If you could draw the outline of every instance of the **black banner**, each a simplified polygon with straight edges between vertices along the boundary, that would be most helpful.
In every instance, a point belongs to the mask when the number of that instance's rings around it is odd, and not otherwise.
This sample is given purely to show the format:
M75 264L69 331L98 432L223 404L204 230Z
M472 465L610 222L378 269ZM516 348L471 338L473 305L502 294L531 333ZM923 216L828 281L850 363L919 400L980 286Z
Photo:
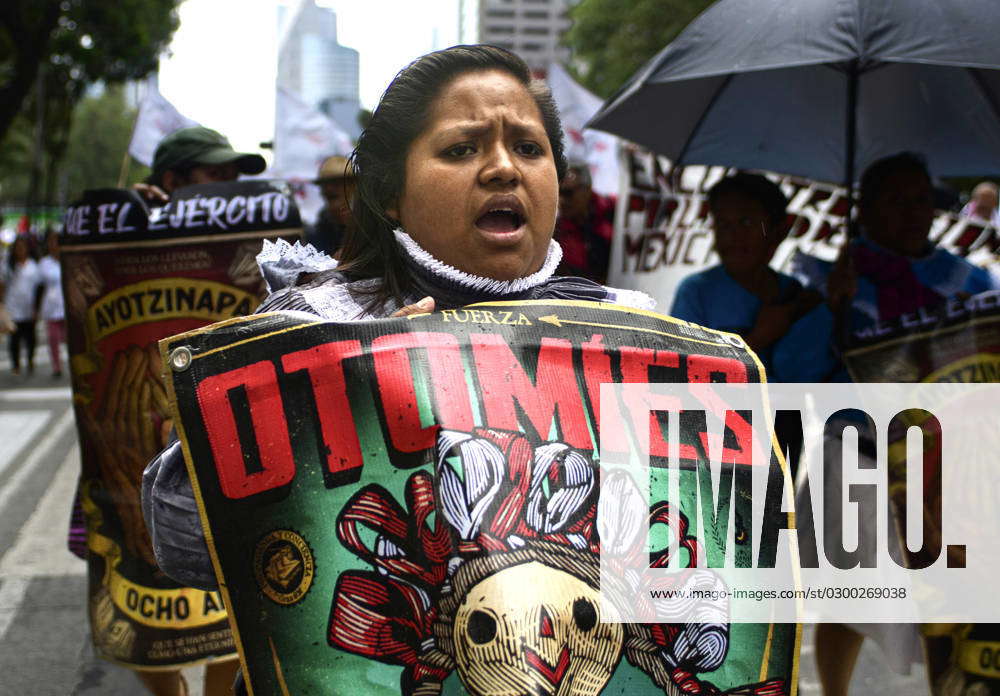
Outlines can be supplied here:
M140 508L140 486L144 466L167 444L173 423L156 343L160 338L254 312L266 290L255 260L263 238L298 238L300 229L246 228L233 232L180 224L152 232L143 202L131 190L88 191L81 203L70 208L60 251L75 412L81 447L80 501L87 522L88 600L92 639L98 654L110 660L141 668L177 666L235 652L220 594L181 586L165 575L158 567ZM188 187L165 210L163 221L177 220L185 201L245 200L272 190L260 181ZM281 223L299 221L293 205Z
M211 550L235 624L244 665L253 694L334 694L346 689L368 694L510 694L687 693L774 696L796 692L797 626L599 623L598 449L600 384L628 382L748 382L761 380L759 363L738 338L649 313L591 302L484 303L405 319L336 324L289 312L237 319L160 342L171 377L179 428ZM693 501L695 464L681 482L680 533L685 548L712 553L724 540L702 528ZM652 456L666 457L666 425L647 410L621 405L633 429L653 429ZM669 525L668 501L654 500L650 520ZM681 423L683 441L698 443L703 435L694 421Z

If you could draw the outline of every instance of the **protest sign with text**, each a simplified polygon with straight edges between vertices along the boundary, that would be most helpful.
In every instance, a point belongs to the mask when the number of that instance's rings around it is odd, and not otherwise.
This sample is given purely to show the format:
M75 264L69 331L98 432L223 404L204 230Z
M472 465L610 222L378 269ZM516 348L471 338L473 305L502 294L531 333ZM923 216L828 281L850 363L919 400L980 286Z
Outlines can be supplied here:
M944 385L945 393L952 394L952 408L960 411L961 429L952 428L946 442L964 444L965 451L949 459L937 458L923 480L925 504L935 512L941 510L940 478L945 475L962 477L956 484L966 497L959 519L988 536L997 528L993 515L995 453L1000 447L995 435L996 414L989 399L994 387L985 385L1000 382L1000 291L991 291L965 298L952 298L940 305L904 314L894 320L877 322L853 336L843 358L854 380L866 382L889 380ZM956 615L946 623L924 625L923 633L932 681L949 682L952 689L991 689L985 693L1000 693L1000 630L995 619L981 613ZM921 517L906 502L915 499L905 463L906 442L899 428L890 435L888 465L890 513L899 529L905 529ZM977 585L970 578L963 589L947 584L938 591L954 591L958 596L981 597L996 575L980 574ZM978 562L985 554L997 558L997 552L971 548L952 551L952 562ZM924 565L927 554L902 548L908 564ZM944 433L930 432L928 443L937 443ZM911 423L926 427L927 417L919 415ZM927 531L933 536L940 534L933 525ZM985 454L987 466L979 464Z
M725 167L691 166L675 169L667 159L633 146L621 148L622 189L619 193L609 278L610 285L642 290L656 299L663 310L668 311L681 280L720 262L714 251L708 196L709 189L728 172ZM834 261L845 240L843 221L847 208L846 191L839 186L776 174L767 174L782 187L788 199L788 236L775 253L771 265L778 270L791 274L796 252L814 256L824 261ZM939 211L930 230L929 240L977 264L990 264L1000 243L998 232L989 223Z
M739 338L621 306L583 302L536 301L482 304L404 319L335 324L292 312L235 320L160 342L170 370L181 438L214 562L230 607L252 693L334 693L342 683L371 694L500 693L691 693L778 696L797 692L797 625L731 624L721 614L711 623L622 622L601 613L599 559L604 536L597 501L622 491L600 485L597 451L614 446L598 429L602 382L745 383L760 380L760 365ZM675 529L688 549L718 550L714 536L699 538L684 530L696 512L667 501L665 490L655 489L645 514L661 523L678 514ZM649 429L652 422L641 398L632 403L636 427ZM697 422L681 429L684 442L700 441Z
M299 236L298 214L288 197L264 182L199 185L180 190L166 207L150 213L135 192L119 190L90 191L68 211L63 232L61 258L75 411L81 446L82 466L79 495L87 523L90 616L93 641L101 656L136 667L175 666L235 651L220 594L181 586L159 571L140 508L140 483L144 466L168 443L172 424L156 343L165 336L255 311L265 289L254 259L264 239ZM239 221L225 215L229 209L241 211Z

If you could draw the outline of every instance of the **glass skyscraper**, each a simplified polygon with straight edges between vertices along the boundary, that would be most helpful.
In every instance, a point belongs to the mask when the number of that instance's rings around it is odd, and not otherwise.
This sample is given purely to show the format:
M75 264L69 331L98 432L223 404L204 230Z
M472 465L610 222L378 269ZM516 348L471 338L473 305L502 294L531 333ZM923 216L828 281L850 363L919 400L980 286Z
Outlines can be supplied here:
M357 116L361 108L359 94L359 55L356 50L340 45L337 41L336 15L333 10L316 6L314 0L304 0L290 15L284 23L279 51L278 84L329 116L355 140L361 131Z

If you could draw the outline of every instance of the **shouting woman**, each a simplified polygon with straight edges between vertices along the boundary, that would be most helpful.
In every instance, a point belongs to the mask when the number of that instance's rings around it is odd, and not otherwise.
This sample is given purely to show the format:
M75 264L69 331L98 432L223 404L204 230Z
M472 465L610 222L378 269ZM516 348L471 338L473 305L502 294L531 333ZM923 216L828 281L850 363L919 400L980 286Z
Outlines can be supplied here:
M344 653L400 667L398 687L376 676L344 690L429 696L463 687L472 694L597 694L606 689L624 658L637 668L643 689L664 693L722 694L698 673L720 668L730 646L725 622L656 627L600 622L595 466L558 443L531 443L519 433L485 429L476 433L442 434L444 448L470 458L466 466L439 461L437 484L428 471L415 472L405 483L408 514L389 490L378 484L361 489L340 515L339 540L356 554L363 527L377 531L376 572L341 569L328 631L329 644ZM653 302L641 293L611 289L585 279L555 276L562 252L553 239L560 181L566 170L560 123L550 93L532 78L526 63L506 50L488 46L458 46L423 56L400 72L389 86L353 154L358 186L353 211L357 224L347 236L338 263L295 246L268 246L258 259L273 292L259 311L296 310L341 323L411 315L487 301L542 299L596 301L649 309ZM217 585L178 442L149 464L144 477L144 508L160 567L183 583L208 588ZM496 515L477 508L475 524L465 524L469 512L456 497L443 492L460 474L488 464L510 472L541 471L557 485L572 488L564 497L573 528L549 520L514 490ZM788 682L778 679L740 686L733 693L774 696L787 693ZM538 532L527 542L510 530L522 522ZM436 531L428 532L432 512Z

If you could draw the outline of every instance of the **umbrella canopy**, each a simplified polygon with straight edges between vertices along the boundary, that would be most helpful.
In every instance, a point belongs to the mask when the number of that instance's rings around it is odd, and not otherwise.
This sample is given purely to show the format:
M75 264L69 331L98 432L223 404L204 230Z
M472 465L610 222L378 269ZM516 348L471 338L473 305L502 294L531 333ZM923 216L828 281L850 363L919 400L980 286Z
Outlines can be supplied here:
M631 78L589 122L588 126L619 135L672 159L675 164L712 164L777 171L824 181L853 183L855 175L874 160L906 149L924 153L934 176L1000 175L1000 8L996 0L720 0L696 19L670 44Z

